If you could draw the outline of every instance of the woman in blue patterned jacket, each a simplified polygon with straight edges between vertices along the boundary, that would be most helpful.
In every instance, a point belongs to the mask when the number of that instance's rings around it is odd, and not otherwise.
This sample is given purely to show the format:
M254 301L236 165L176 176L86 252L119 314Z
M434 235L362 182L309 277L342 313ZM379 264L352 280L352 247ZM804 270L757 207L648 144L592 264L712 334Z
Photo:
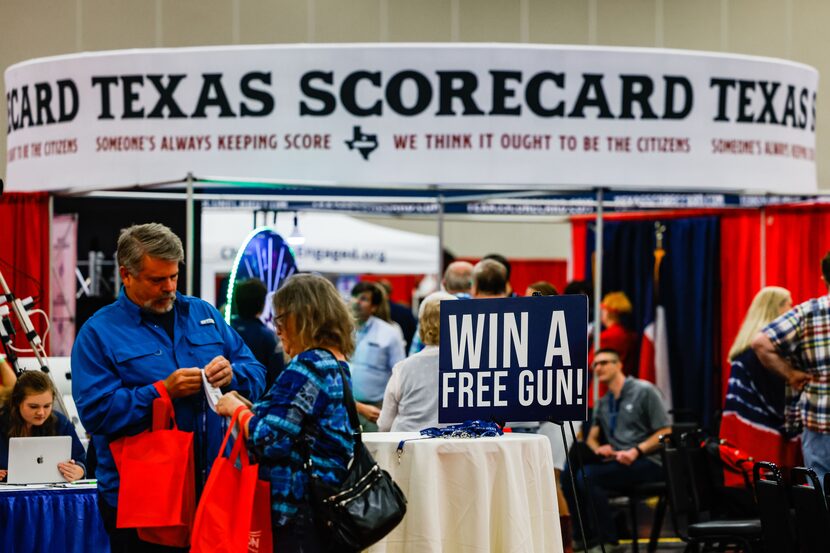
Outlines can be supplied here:
M275 324L286 354L293 360L277 378L268 392L248 410L239 415L249 448L258 456L262 478L270 479L271 487L274 551L305 553L330 551L330 545L311 511L308 492L308 476L304 469L305 451L310 450L314 474L330 485L340 485L345 478L355 443L343 397L343 374L349 374L345 359L354 350L352 317L333 285L326 279L316 275L303 274L291 277L274 296ZM218 413L229 416L243 403L233 392L222 397L217 406Z

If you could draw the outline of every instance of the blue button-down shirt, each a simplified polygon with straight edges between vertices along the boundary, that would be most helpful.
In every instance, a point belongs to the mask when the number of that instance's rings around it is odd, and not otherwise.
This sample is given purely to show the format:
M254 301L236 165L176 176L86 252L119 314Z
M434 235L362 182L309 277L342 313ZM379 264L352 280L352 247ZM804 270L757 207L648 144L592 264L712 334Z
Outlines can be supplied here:
M391 375L392 367L405 357L405 348L403 339L399 330L390 324L372 315L363 326L356 331L356 349L349 362L352 372L354 396L357 401L376 403L382 401L387 383Z
M117 301L101 309L83 325L74 343L71 358L73 396L83 425L91 434L98 458L97 476L99 490L111 505L116 506L119 480L109 446L111 442L125 435L135 435L151 427L153 400L159 396L152 383L163 380L178 368L203 368L216 356L222 355L232 363L233 379L229 387L252 399L263 393L265 369L255 358L236 332L229 327L216 309L201 299L177 294L175 305L174 344L163 328L145 320L139 307L130 300L122 289ZM194 431L194 455L196 464L197 484L200 488L221 445L226 421L208 409L204 392L173 400L179 430Z

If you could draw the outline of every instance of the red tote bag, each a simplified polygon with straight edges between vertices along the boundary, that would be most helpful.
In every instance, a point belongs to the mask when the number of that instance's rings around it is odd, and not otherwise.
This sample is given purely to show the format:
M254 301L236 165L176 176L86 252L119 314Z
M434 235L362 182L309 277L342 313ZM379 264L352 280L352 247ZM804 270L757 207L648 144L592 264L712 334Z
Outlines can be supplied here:
M227 459L224 454L231 433L238 420L238 411L233 417L216 460L213 465L202 494L195 517L191 539L191 553L264 553L272 551L272 542L270 508L270 483L258 480L258 465L250 463L241 430Z
M117 440L110 445L120 478L117 519L116 524L118 528L137 528L138 534L142 540L167 546L184 547L188 546L195 508L195 486L193 442L193 433L178 430L175 421L172 402L163 383L159 381L154 385L161 396L153 401L153 425L151 430Z

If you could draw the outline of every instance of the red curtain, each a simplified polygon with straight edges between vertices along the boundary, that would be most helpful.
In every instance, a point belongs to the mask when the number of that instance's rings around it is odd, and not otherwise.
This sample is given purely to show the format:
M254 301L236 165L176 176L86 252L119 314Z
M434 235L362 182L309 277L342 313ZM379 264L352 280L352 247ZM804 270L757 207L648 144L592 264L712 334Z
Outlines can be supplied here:
M586 275L586 262L587 248L586 244L588 219L572 219L572 280L578 280L593 279L593 275Z
M34 297L36 307L48 312L49 302L49 257L51 249L49 241L49 226L48 193L5 193L0 196L0 269L12 293L18 298ZM17 332L14 345L20 348L29 348L28 343L22 335L16 320L12 316ZM42 317L35 314L32 318L36 330L42 337L46 327Z
M721 215L720 255L721 297L721 338L722 366L721 398L724 400L730 373L730 364L727 358L729 349L738 332L753 298L761 286L761 216L758 210L743 210Z
M669 212L609 214L606 220L630 220L693 216L704 213L718 213L721 221L721 294L721 322L720 337L723 360L722 383L722 395L725 395L729 374L729 366L726 356L754 296L761 289L761 212L757 210L714 211L710 210L676 210ZM828 289L821 279L820 260L830 249L830 205L771 206L767 208L765 220L766 242L765 284L785 287L791 291L794 304L826 294ZM587 224L594 220L593 216L572 217L572 257L574 261L573 279L590 278L585 272Z
M821 275L820 261L830 249L830 205L811 205L809 206L780 206L767 208L766 265L766 284L785 287L791 292L795 305L811 298L827 294L827 287L822 280Z

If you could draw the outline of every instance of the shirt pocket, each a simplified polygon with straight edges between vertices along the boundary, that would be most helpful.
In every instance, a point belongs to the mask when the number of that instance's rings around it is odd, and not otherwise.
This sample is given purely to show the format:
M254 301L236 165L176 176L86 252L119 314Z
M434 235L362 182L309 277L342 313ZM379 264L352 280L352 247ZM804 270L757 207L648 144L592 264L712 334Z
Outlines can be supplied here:
M202 331L188 334L186 338L189 345L191 359L194 359L196 366L204 367L217 356L224 355L224 343L219 335L215 333L207 332Z
M141 385L146 384L146 379L147 371L159 365L164 353L160 345L155 342L145 342L125 345L115 349L113 353L118 366L121 370L121 377L125 384L132 385Z
M391 367L389 366L387 349L377 342L367 342L367 365L372 369L385 372L391 371Z

